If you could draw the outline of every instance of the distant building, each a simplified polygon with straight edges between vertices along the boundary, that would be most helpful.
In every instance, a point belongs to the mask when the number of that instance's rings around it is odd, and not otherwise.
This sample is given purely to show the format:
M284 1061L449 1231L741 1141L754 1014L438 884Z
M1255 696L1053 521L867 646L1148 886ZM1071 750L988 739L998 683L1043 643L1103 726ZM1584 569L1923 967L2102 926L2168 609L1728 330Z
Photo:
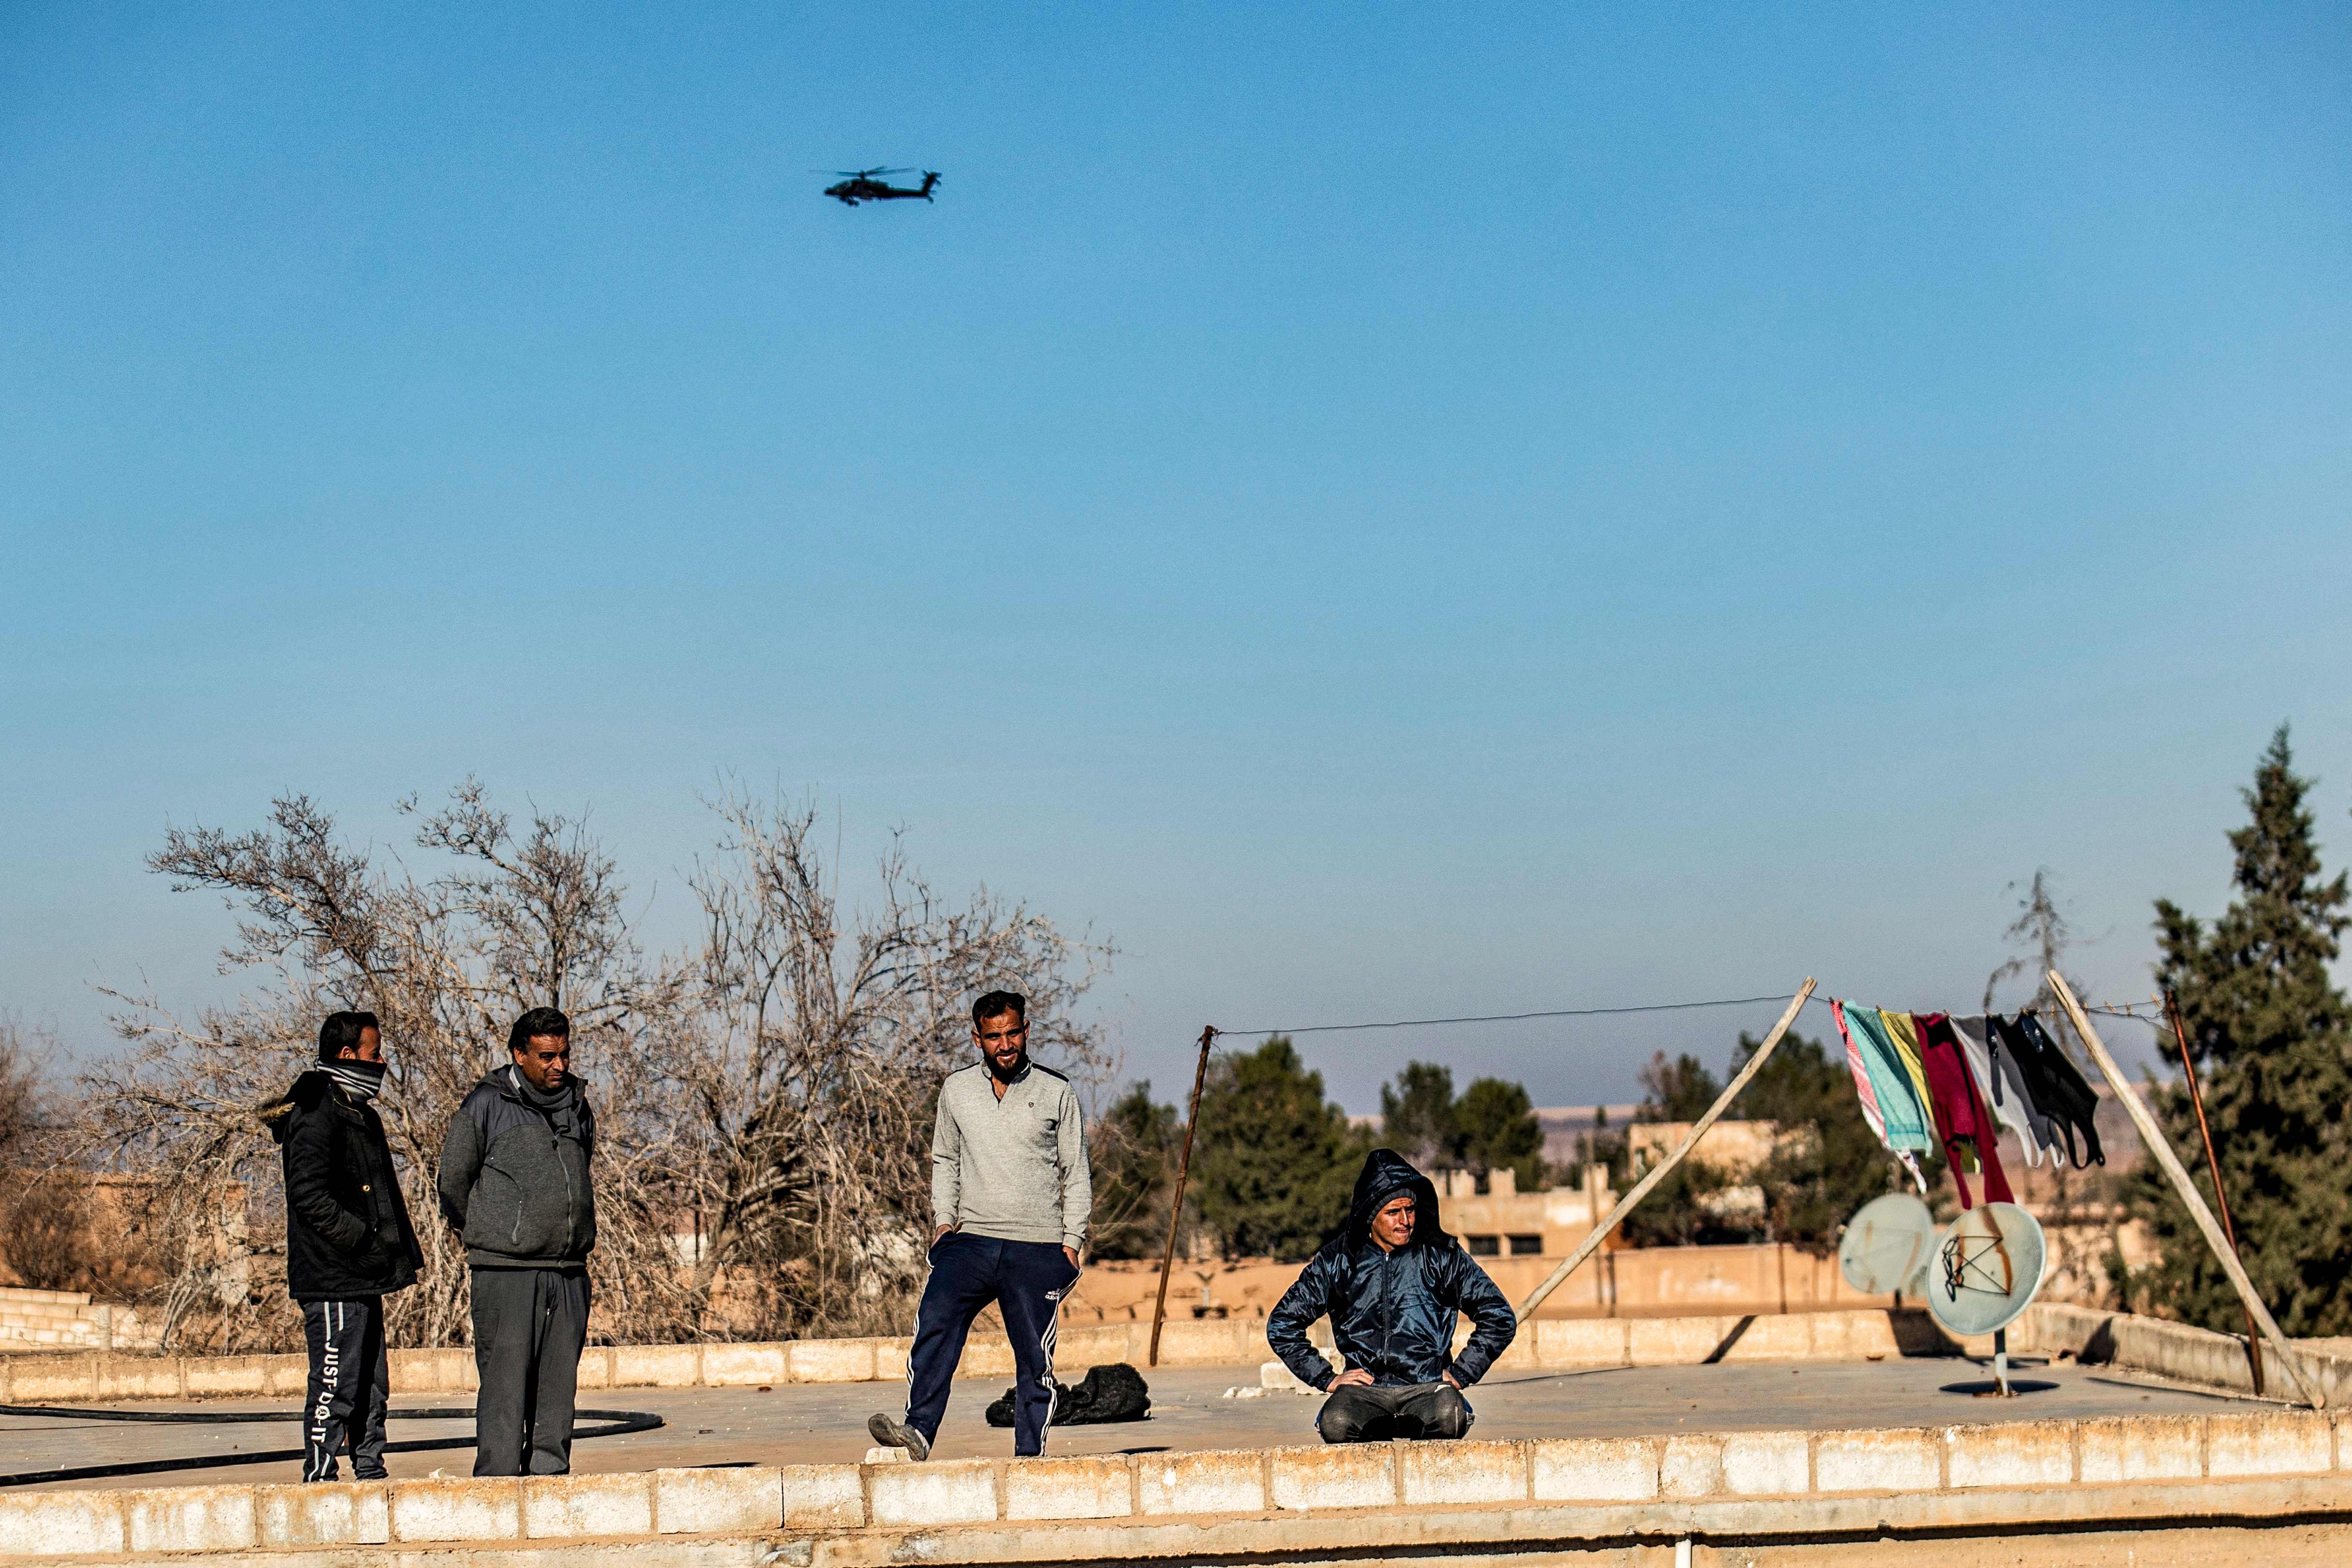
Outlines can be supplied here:
M1729 1171L1749 1172L1766 1164L1779 1148L1790 1141L1772 1121L1723 1119L1715 1123L1689 1156L1690 1161ZM1638 1123L1627 1129L1627 1146L1633 1175L1636 1176L1664 1160L1688 1135L1696 1124L1687 1122Z
M1590 1172L1586 1186L1517 1192L1515 1173L1506 1166L1489 1172L1485 1193L1478 1190L1478 1177L1469 1171L1444 1172L1433 1177L1440 1188L1442 1222L1475 1257L1560 1257L1572 1250L1615 1202L1617 1194L1604 1185L1600 1171Z
M1633 1120L1639 1105L1632 1103L1620 1104L1539 1107L1534 1111L1545 1135L1542 1156L1549 1165L1562 1166L1581 1162L1594 1134L1618 1134Z

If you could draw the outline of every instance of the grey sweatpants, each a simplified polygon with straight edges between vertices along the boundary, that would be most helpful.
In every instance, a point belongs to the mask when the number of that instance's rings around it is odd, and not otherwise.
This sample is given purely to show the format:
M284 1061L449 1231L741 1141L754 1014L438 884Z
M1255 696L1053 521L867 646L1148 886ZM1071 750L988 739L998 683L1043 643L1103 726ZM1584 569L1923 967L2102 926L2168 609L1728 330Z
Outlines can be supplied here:
M577 1366L585 1341L591 1292L585 1272L546 1270L476 1268L471 1270L473 1337L478 1376L475 1476L568 1473L575 1404Z
M1463 1437L1475 1416L1459 1390L1441 1382L1402 1386L1349 1385L1334 1389L1318 1415L1318 1432L1327 1443L1337 1444L1405 1439Z

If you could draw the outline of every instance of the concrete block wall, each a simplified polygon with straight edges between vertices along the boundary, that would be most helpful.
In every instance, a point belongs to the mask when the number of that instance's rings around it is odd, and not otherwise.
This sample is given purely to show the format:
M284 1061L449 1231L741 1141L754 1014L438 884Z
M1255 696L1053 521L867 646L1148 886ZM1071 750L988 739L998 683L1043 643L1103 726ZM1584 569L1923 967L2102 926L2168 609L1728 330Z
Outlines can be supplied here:
M1710 1361L1861 1359L1952 1348L1923 1312L1866 1312L1664 1319L1537 1320L1524 1328L1499 1364L1505 1369L1545 1369L1602 1365L1695 1364ZM583 1391L652 1386L715 1386L902 1380L909 1341L875 1338L764 1343L589 1347L578 1378ZM301 1355L174 1358L120 1354L0 1357L0 1403L32 1404L215 1396L300 1396L307 1375ZM1258 1365L1270 1354L1259 1323L1209 1320L1166 1324L1160 1358L1162 1365ZM393 1350L390 1373L395 1395L468 1396L477 1386L472 1351L461 1348ZM1144 1364L1150 1347L1148 1324L1063 1328L1057 1354L1063 1364ZM973 1336L960 1366L960 1375L1011 1377L1013 1363L1003 1336Z
M2352 1504L2352 1417L2262 1409L2224 1414L1823 1432L1799 1431L1444 1443L929 1463L663 1470L615 1475L0 1494L0 1563L387 1546L541 1548L686 1535L866 1539L848 1557L899 1561L897 1536L919 1533L924 1558L939 1561L1179 1554L1214 1521L1281 1521L1370 1514L1391 1522L1364 1527L1365 1539L1398 1541L1441 1515L1456 1539L1511 1530L1576 1533L1580 1510L1594 1532L1670 1533L1765 1499L1796 1529L1807 1517L1968 1521L1976 1498L1999 1515L2077 1519L2129 1516L2148 1507L2149 1485L2223 1490L2167 1495L2160 1506L2179 1513L2254 1508L2340 1513ZM956 1531L994 1531L993 1544L951 1545ZM1170 1521L1196 1521L1191 1535L1154 1533Z
M2207 1386L2252 1393L2253 1374L2242 1338L2156 1319L2056 1303L2041 1303L2029 1307L2009 1334L2013 1348L2053 1354L2063 1353L2087 1364L2117 1364ZM2332 1406L2352 1401L2352 1359L2306 1345L2297 1350L2298 1362ZM2266 1394L2273 1398L2294 1398L2292 1382L2277 1365L2277 1354L2265 1344Z
M1990 1351L1990 1336L1957 1342L1916 1309L1652 1319L1538 1319L1526 1324L1499 1364L1505 1370L1791 1360L1841 1360ZM904 1377L908 1342L896 1337L767 1343L590 1347L579 1370L583 1389L897 1381ZM307 1372L300 1355L172 1358L126 1354L0 1355L0 1403L33 1404L214 1396L299 1396ZM2188 1326L2063 1305L2031 1307L2010 1333L2013 1350L2115 1363L2209 1386L2250 1391L2251 1377L2242 1341ZM1194 1320L1166 1324L1160 1358L1163 1365L1257 1365L1268 1356L1261 1325L1247 1320ZM401 1396L468 1396L477 1386L472 1352L463 1347L392 1352L393 1388ZM1149 1324L1064 1326L1061 1360L1075 1366L1147 1360ZM975 1335L959 1371L967 1377L1011 1376L1013 1356L1002 1336ZM2352 1403L2352 1360L2306 1349L2301 1360L2335 1403ZM2273 1370L2272 1394L2284 1380Z
M1711 1361L1832 1360L1990 1352L1990 1335L1955 1341L1921 1309L1636 1319L1538 1319L1526 1324L1499 1364L1505 1369L1699 1364ZM909 1341L897 1337L761 1343L590 1347L580 1368L581 1386L589 1389L896 1381L903 1379ZM302 1356L172 1357L100 1352L0 1355L0 1403L63 1403L130 1398L299 1396L306 1376ZM2011 1348L2122 1364L2209 1386L2252 1391L2242 1341L2184 1325L2060 1304L2031 1307L2011 1332ZM1268 1356L1262 1324L1249 1320L1191 1320L1166 1323L1159 1359L1163 1365L1257 1365ZM477 1385L472 1352L460 1348L394 1350L392 1385L402 1395L469 1395ZM1148 1323L1063 1326L1059 1354L1067 1364L1144 1364L1150 1348ZM2333 1402L2352 1403L2352 1358L2305 1348L2300 1359ZM965 1377L1011 1376L1011 1348L1001 1336L974 1335L959 1370Z
M1526 1325L1499 1364L1506 1369L1698 1364L1712 1361L1837 1360L1990 1352L1989 1335L1956 1342L1920 1310L1645 1319L1538 1319ZM583 1389L901 1380L908 1341L874 1338L746 1343L591 1347L580 1369ZM131 1398L299 1395L306 1372L299 1355L168 1358L132 1354L0 1355L0 1403L47 1403ZM2185 1325L2048 1303L2031 1307L2010 1333L2012 1349L2123 1364L2210 1386L2251 1391L2251 1378L2242 1341ZM1206 1320L1166 1324L1160 1360L1164 1365L1255 1365L1268 1356L1261 1326L1252 1322ZM470 1395L476 1385L470 1349L394 1350L393 1385L402 1395ZM1064 1327L1060 1354L1071 1365L1145 1361L1148 1324ZM2305 1349L2302 1362L2335 1402L2352 1403L2352 1359ZM971 1342L960 1372L968 1376L1010 1376L1011 1349L1001 1337L977 1335Z
M56 1291L20 1287L0 1287L0 1351L61 1349L151 1349L156 1343L157 1335L132 1307L94 1302L86 1292Z

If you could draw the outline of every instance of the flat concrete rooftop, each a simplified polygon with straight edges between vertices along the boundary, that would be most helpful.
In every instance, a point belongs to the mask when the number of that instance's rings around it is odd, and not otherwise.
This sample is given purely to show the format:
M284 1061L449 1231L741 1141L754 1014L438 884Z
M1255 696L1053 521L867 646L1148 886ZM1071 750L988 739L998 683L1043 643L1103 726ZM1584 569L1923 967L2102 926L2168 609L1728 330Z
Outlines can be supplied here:
M2158 1383L2116 1368L2014 1362L2012 1376L2026 1392L2005 1403L1969 1396L1990 1376L1985 1365L1958 1358L1891 1358L1877 1362L1750 1363L1500 1372L1471 1391L1478 1438L1626 1437L1775 1429L1826 1430L2125 1415L2199 1414L2262 1406ZM871 1445L863 1423L874 1409L897 1409L903 1385L879 1382L746 1387L628 1387L589 1394L590 1407L657 1412L668 1425L654 1431L583 1441L574 1449L575 1471L609 1472L689 1467L857 1462ZM1064 1456L1261 1448L1313 1443L1317 1397L1268 1392L1256 1399L1223 1398L1227 1388L1257 1386L1257 1366L1163 1368L1150 1374L1154 1411L1148 1422L1057 1429L1047 1450ZM299 1446L297 1422L178 1426L0 1416L0 1469L12 1472ZM1002 1377L960 1381L934 1456L941 1459L1010 1456L1011 1431L986 1427L982 1411L1011 1381ZM299 1480L299 1466L284 1461L161 1472L79 1488ZM388 1467L395 1479L471 1473L469 1448L389 1455ZM292 1410L285 1398L201 1401L112 1401L107 1408L150 1410ZM469 1421L394 1421L392 1439L470 1435ZM471 1406L466 1395L394 1396L394 1408Z

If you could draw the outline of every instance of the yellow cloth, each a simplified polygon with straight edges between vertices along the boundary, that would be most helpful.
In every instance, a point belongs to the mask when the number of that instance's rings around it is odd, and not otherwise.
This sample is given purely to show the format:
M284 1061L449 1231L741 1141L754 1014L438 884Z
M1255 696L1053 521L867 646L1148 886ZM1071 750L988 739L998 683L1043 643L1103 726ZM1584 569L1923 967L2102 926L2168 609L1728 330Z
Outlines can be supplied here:
M1912 1014L1880 1010L1880 1016L1906 1072L1916 1088L1922 1106L1927 1110L1939 1148L1948 1142L1940 1115L1927 1084L1916 1026Z

